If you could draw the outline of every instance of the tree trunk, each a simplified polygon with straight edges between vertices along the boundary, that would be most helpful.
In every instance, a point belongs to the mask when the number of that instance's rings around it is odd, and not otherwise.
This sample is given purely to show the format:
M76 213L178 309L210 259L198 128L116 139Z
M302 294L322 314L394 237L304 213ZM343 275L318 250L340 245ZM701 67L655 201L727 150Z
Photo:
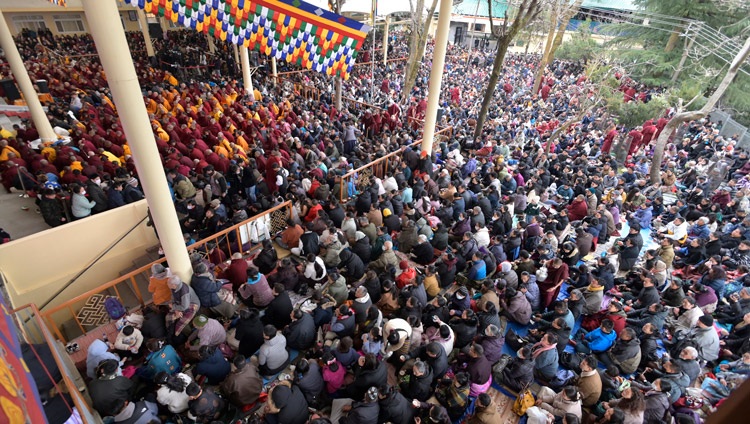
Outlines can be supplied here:
M651 183L657 183L660 181L660 171L665 149L671 135L682 123L693 120L700 119L708 115L713 109L736 76L742 64L750 54L750 38L747 38L741 50L733 60L726 74L719 85L705 104L700 110L677 113L666 125L655 142L655 149L651 164L650 173Z
M410 98L411 90L413 89L425 49L428 29L437 6L437 0L433 0L425 21L422 20L424 5L424 0L417 0L416 16L412 23L412 32L410 39L409 51L411 56L407 66L402 94L402 103L407 104Z
M561 46L564 36L566 29L572 18L579 10L584 0L576 0L574 4L569 7L564 14L560 23L559 29L556 34L548 55L547 60L548 62L553 59L557 49Z
M547 38L540 62L536 73L532 91L532 95L538 93L548 61L549 54L555 34L557 21L557 14L553 10L551 18L551 26L547 36Z
M483 100L481 109L477 121L474 136L477 140L481 135L483 126L487 116L490 104L493 102L495 88L496 88L503 65L505 55L513 37L507 35L500 38L497 41L498 50L494 60L492 69Z
M676 82L680 75L683 69L685 63L689 54L689 51L693 44L694 39L690 39L690 41L686 43L682 56L675 71L672 76L671 81L672 84L676 83Z
M675 48L678 41L679 41L679 37L681 32L681 29L677 29L679 30L676 30L671 33L667 43L664 50L666 52L671 52Z
M488 0L488 11L491 33L497 38L497 50L493 66L483 100L482 105L477 121L474 136L475 139L479 138L482 132L483 126L487 116L490 104L493 102L495 89L502 69L504 58L511 43L521 29L527 25L536 18L541 10L539 0L524 0L518 7L517 13L510 27L508 27L508 16L506 11L502 29L498 32L496 32L493 24L491 8L492 4L492 0Z
M536 76L532 93L537 93L540 87L546 66L551 62L557 49L561 46L567 26L574 15L579 11L584 0L577 0L565 10L558 21L558 16L560 12L559 6L553 13L552 26L550 30L542 59ZM560 24L558 29L558 22Z

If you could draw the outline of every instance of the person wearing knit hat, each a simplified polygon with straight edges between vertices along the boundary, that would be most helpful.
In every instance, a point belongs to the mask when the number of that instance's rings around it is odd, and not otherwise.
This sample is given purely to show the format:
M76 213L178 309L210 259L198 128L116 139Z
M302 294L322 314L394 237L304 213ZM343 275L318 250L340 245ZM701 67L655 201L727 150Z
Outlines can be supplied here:
M693 342L698 352L699 359L708 362L717 360L719 358L720 346L718 334L713 325L715 321L711 315L706 314L699 317L698 322L696 327L690 330L687 337Z
M407 260L403 260L399 263L399 267L401 271L399 275L396 278L396 282L399 288L402 289L407 286L411 285L416 278L416 269L410 266Z
M197 328L202 328L208 323L208 319L206 316L201 314L194 318L192 322L193 326Z

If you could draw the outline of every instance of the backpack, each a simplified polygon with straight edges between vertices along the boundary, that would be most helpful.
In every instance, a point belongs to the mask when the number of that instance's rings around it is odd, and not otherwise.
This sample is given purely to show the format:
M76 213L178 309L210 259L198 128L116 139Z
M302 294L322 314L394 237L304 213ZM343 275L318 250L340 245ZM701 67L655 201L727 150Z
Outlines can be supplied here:
M505 337L505 341L506 345L510 347L514 352L519 350L528 344L527 340L521 337L512 329L509 329Z
M581 372L580 366L583 356L583 354L564 351L561 356L559 361L561 366L566 369L571 370L577 373Z
M535 405L535 401L534 397L528 386L522 390L514 402L512 407L512 411L519 416L525 415L528 408Z
M108 297L104 302L104 307L107 313L112 320L117 320L121 318L127 314L127 311L123 305L117 297Z
M564 369L559 369L554 377L550 381L548 386L555 391L559 391L560 390L574 380L576 376L574 372L570 370Z

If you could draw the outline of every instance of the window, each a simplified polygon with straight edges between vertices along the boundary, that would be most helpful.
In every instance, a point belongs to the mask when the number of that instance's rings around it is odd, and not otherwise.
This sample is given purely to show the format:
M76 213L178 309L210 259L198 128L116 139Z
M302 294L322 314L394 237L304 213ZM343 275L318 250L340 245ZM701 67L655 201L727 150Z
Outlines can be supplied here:
M47 28L42 15L19 15L17 16L13 16L12 19L17 31L20 32L23 30L39 31Z
M57 30L60 33L86 32L83 20L82 16L79 14L67 14L63 15L53 15Z
M485 32L485 30L486 24L474 24L473 27L473 31L478 32Z

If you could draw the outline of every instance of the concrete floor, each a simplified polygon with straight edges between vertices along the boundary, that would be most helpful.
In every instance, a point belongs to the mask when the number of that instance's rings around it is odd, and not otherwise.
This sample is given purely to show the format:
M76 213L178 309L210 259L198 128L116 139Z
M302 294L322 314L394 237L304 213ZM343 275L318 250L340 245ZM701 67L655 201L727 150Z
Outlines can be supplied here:
M4 193L0 194L0 227L10 234L13 241L29 235L37 233L50 228L44 221L41 215L36 212L38 209L35 203L35 198L29 198L19 197L22 193L14 189L11 193Z

